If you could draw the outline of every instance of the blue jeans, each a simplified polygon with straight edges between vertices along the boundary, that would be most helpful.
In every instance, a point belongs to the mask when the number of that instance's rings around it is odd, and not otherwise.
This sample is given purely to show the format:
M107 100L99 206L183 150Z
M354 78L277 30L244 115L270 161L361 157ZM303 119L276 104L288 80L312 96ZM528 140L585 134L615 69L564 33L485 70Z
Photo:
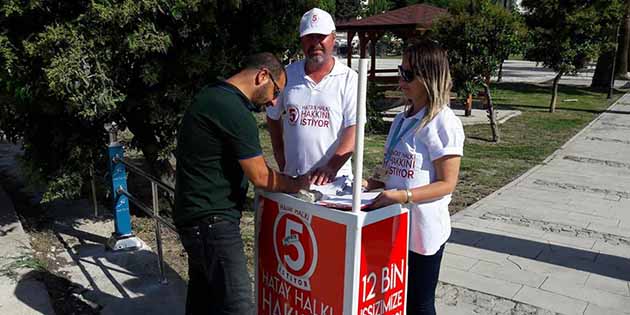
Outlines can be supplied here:
M188 255L189 275L186 309L186 315L207 314L253 314L252 289L247 267L247 263L240 231L239 223L230 221L216 217L209 217L204 223L194 226L178 228L182 243Z
M444 243L434 255L426 256L410 251L409 252L408 279L407 306L406 315L432 315L436 314L435 307L435 292L438 280L440 267L444 248Z

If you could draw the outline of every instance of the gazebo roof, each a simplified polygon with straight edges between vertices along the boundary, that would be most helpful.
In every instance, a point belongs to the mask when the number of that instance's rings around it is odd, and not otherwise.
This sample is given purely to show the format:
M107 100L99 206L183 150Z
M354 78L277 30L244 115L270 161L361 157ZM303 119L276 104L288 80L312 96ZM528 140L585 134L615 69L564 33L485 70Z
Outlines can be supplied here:
M437 16L449 13L446 9L436 7L424 4L416 4L369 17L363 19L341 22L336 24L337 31L384 30L407 29L418 29L422 30L429 29Z

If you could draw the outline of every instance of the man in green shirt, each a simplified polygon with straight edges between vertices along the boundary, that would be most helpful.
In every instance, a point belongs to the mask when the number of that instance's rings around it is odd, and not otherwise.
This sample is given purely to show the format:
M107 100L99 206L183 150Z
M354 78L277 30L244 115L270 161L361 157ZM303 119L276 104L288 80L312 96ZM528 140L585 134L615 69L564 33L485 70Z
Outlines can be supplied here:
M259 53L247 58L241 71L224 81L205 87L196 95L192 104L183 118L178 136L176 184L174 219L183 244L188 254L189 278L186 308L186 314L253 314L253 304L251 298L251 284L248 275L239 224L248 186L248 178L256 187L271 191L295 192L308 186L308 179L304 177L294 179L278 173L267 166L262 156L257 124L250 111L260 111L263 107L275 105L275 100L286 84L286 74L283 66L275 56L269 53Z

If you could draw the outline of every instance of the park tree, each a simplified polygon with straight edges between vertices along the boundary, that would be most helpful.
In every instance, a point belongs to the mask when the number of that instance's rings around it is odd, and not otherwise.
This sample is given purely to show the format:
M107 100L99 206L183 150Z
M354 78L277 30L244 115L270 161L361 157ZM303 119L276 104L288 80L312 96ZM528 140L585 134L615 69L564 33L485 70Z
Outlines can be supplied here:
M319 8L331 14L331 16L335 16L336 12L336 0L319 0L314 2L315 5Z
M371 16L383 13L392 9L393 5L393 3L389 0L368 0L364 5L362 10L363 12L362 16L365 17Z
M106 168L105 151L108 140L103 124L114 121L134 136L128 146L142 152L151 173L171 179L173 167L170 162L180 119L196 91L221 76L226 77L234 73L243 57L254 52L271 51L286 60L299 52L298 27L300 16L318 3L314 1L252 1L240 0L218 1L180 0L56 1L30 0L4 0L0 6L0 128L8 140L23 144L25 165L33 176L49 186L45 199L77 197L93 165L101 178Z
M628 70L628 52L630 44L630 0L626 0L624 6L624 15L621 20L611 25L607 25L609 35L602 43L599 56L597 60L596 66L591 84L592 88L608 88L611 83L611 79L614 71L614 75L619 78L626 78Z
M354 19L361 14L361 4L360 0L337 0L335 9L335 17L336 21L342 21Z
M525 21L529 28L529 40L532 44L527 50L526 59L537 61L556 72L552 87L552 95L549 108L550 113L555 111L559 81L563 75L580 71L586 66L588 62L598 56L604 43L609 39L612 32L610 25L616 25L623 11L620 2L616 0L524 0L520 3L524 10Z
M624 4L624 14L621 21L619 25L620 34L618 38L618 50L615 74L622 77L627 77L627 74L630 70L629 66L630 54L629 55L630 47L630 0L626 0Z
M411 5L417 4L421 4L421 3L443 8L448 8L453 5L454 0L391 0L392 4L392 9L396 9ZM512 10L517 8L517 0L492 0L493 3L504 7L505 8ZM467 1L470 3L470 0Z
M495 142L499 141L499 133L489 88L491 76L495 74L503 60L512 53L518 51L524 31L520 18L513 12L486 0L476 1L472 7L469 1L460 1L452 5L449 9L449 15L441 17L434 23L430 36L448 50L449 61L455 90L465 103L465 115L470 116L472 109L472 95L482 88L485 90L488 111L492 133L492 138Z

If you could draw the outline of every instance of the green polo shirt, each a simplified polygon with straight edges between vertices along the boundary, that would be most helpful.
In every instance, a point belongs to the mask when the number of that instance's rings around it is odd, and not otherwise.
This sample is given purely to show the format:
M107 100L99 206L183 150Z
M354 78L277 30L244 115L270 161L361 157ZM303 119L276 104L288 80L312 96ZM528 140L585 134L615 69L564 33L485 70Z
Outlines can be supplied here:
M174 221L177 226L184 226L196 223L201 218L212 215L217 215L227 219L240 220L241 210L246 198L248 182L238 161L262 155L256 121L250 110L254 107L246 96L234 86L224 81L204 88L195 97L191 106L184 116L179 130L176 154L177 158L176 183Z

